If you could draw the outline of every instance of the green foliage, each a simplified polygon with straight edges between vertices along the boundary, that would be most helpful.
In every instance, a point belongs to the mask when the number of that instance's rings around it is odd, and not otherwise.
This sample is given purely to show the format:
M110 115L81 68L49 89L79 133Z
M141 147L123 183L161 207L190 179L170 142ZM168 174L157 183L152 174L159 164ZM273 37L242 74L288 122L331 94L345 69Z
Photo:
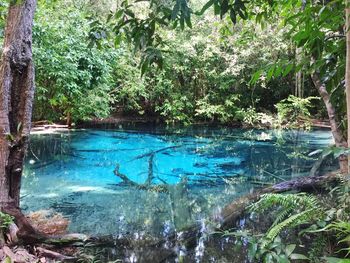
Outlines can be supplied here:
M227 123L235 119L236 119L236 115L239 110L237 106L239 103L239 99L238 95L232 95L224 101L223 104L214 105L209 102L209 96L205 96L203 99L197 100L196 105L196 110L195 116L196 116L202 119L207 120L213 121L218 120L223 123Z
M65 118L70 115L73 120L81 120L88 119L92 117L106 117L110 114L113 97L110 93L114 87L114 83L111 74L111 70L117 56L116 52L110 49L103 50L88 47L87 37L89 26L88 22L83 11L74 9L74 7L66 4L64 8L58 4L55 5L39 7L36 17L36 23L34 27L33 37L34 39L33 50L36 66L36 92L34 118L54 120Z
M11 216L7 214L0 212L0 228L3 229L7 229L9 225L13 223L14 218Z
M331 201L333 202L331 207L326 211L327 216L324 222L319 222L317 226L311 227L309 231L312 233L319 233L324 234L325 232L334 235L338 243L337 244L335 254L342 253L347 258L350 254L350 225L349 221L350 217L350 187L348 177L338 177L339 185L333 188L330 193L332 197ZM347 262L348 259L337 258L333 257L326 257L327 262Z
M205 3L201 0L191 1L122 1L117 4L107 0L97 4L87 0L72 1L66 0L61 3L41 1L35 18L33 51L36 65L36 89L34 120L45 119L52 121L69 119L73 121L107 117L114 113L129 114L156 117L168 123L219 122L224 123L243 122L251 126L272 127L275 121L270 113L275 111L274 105L289 95L291 90L284 88L294 84L289 71L279 77L271 78L268 83L264 74L257 75L254 84L250 81L252 74L264 66L275 61L276 57L286 60L292 55L287 44L283 42L286 31L272 26L257 28L254 21L243 22L238 20L234 28L229 16L230 10L222 14L223 20L219 21L211 14L200 15L194 11L202 8ZM236 16L241 16L239 9L242 3L234 6L229 2L229 9L237 8ZM188 25L182 31L175 28L180 24ZM210 5L217 5L214 0ZM141 75L138 69L141 64Z
M245 231L241 231L231 232L228 231L223 234L223 236L233 236L236 238L236 242L234 246L234 250L240 251L243 246L247 246L248 259L252 262L258 261L259 262L261 261L265 263L275 263L284 262L288 263L294 260L307 260L308 258L302 254L296 253L297 245L295 244L285 244L280 237L276 237L273 242L269 242L266 246L266 240L264 236L260 235L253 235L249 232Z
M332 257L325 257L326 262L329 263L350 263L350 259L344 259Z
M253 108L257 111L262 109L274 110L274 104L287 96L288 90L282 89L281 79L275 80L268 88L262 79L252 88L249 82L251 72L270 61L275 56L282 56L287 53L287 46L281 43L282 34L271 28L265 30L255 29L253 24L239 25L234 35L227 29L233 24L229 21L216 22L214 17L208 16L198 19L193 18L196 22L191 30L169 32L163 28L157 31L165 45L162 56L164 61L161 69L148 65L141 78L137 72L137 66L143 59L143 53L133 53L123 45L118 46L124 50L115 71L115 78L118 83L117 87L116 98L120 108L127 114L132 113L146 115L157 116L169 123L177 122L188 123L202 121L229 123L244 119L242 108ZM262 96L270 97L268 101L259 101ZM259 114L260 119L265 122L266 114ZM266 47L271 45L275 46L274 51ZM219 36L214 32L220 31ZM260 56L262 51L265 56ZM208 38L207 34L213 36Z
M347 257L350 253L350 223L345 221L339 220L334 222L333 222L326 227L325 230L327 230L334 231L336 234L336 236L339 241L339 243L345 243L346 247L346 248L341 249L342 251L346 251L346 255Z
M249 207L249 211L261 214L272 209L277 209L275 220L265 235L266 241L262 245L263 248L273 241L285 228L294 228L299 225L309 223L317 219L324 217L324 212L317 200L314 196L303 194L267 194L262 196L260 200Z
M259 128L270 128L275 126L275 121L276 123L274 116L271 114L263 113L261 112L257 112L255 108L251 107L250 107L246 109L241 109L237 111L236 118L238 120L244 124L245 126Z
M312 100L319 99L318 97L314 97L300 98L293 95L290 95L288 98L281 101L275 105L277 109L278 124L281 127L310 129L311 127L310 116L311 118L310 110L313 106Z

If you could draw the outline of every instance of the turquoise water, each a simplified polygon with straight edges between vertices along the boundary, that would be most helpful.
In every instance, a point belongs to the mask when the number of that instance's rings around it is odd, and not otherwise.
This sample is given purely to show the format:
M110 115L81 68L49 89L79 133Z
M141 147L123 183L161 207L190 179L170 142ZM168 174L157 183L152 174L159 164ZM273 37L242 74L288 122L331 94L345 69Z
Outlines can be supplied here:
M236 198L251 191L255 188L300 176L307 175L317 156L308 156L314 151L328 146L332 141L330 132L324 131L303 132L299 131L270 131L201 127L195 127L184 129L173 129L142 127L142 128L105 130L81 130L57 133L32 135L25 166L25 175L23 180L21 206L26 212L47 209L61 213L71 220L70 231L102 235L111 234L117 237L132 235L139 237L150 235L155 236L165 236L175 230L179 231L187 226L202 222L213 215L219 217L221 208ZM119 167L120 176L114 171Z

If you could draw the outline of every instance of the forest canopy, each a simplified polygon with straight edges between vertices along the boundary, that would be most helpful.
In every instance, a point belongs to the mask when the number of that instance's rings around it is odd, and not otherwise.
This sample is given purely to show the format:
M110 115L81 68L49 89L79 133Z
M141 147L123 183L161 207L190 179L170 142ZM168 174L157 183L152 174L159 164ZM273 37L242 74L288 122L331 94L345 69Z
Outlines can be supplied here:
M227 124L244 121L251 124L258 122L269 114L277 113L276 104L292 95L301 97L318 96L307 69L303 70L308 65L301 65L296 69L297 62L304 62L303 53L296 42L290 39L292 33L290 25L284 26L284 13L274 14L273 18L265 19L259 14L255 20L238 19L234 25L230 16L219 17L209 10L198 13L206 2L200 0L191 2L191 25L174 27L172 22L164 25L155 23L154 43L146 43L144 48L135 47L135 36L128 40L128 33L132 28L117 27L120 19L128 19L127 14L147 22L150 14L147 1L125 8L125 2L119 1L40 1L35 16L33 34L33 54L36 67L36 92L34 110L34 120L63 121L73 122L116 115L131 115L157 119L170 123L219 122ZM325 114L319 100L313 100L313 107L307 108L322 118ZM157 54L161 57L162 65L149 61L150 57L156 58ZM117 8L127 13L115 12ZM335 39L336 44L344 40ZM147 39L144 35L139 39Z

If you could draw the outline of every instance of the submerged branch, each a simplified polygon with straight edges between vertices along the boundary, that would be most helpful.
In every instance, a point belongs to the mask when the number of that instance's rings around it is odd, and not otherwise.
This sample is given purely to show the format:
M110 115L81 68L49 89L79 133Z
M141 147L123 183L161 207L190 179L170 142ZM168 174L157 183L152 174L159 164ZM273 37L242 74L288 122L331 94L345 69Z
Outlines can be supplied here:
M168 186L167 184L157 185L152 185L151 183L153 176L153 167L151 172L149 172L149 176L148 179L145 184L139 184L131 180L125 175L119 172L120 166L121 165L117 164L114 170L114 174L122 180L126 185L134 187L141 190L145 190L149 191L160 192L168 193L169 191ZM150 177L151 175L151 179L150 181Z
M147 153L140 155L137 156L129 161L129 162L140 159L147 157L149 157L156 154L157 153L158 153L171 149L179 148L184 146L186 144L181 144L183 145L179 145L171 146L163 148L153 151L151 151Z

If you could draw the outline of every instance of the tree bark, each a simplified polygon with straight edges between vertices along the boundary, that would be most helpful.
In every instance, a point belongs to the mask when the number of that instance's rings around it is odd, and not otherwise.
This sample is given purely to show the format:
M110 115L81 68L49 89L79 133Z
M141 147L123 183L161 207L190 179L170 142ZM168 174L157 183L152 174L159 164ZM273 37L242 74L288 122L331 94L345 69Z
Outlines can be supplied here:
M6 25L4 42L0 68L0 210L5 212L8 210L19 210L21 178L23 169L23 162L31 126L32 107L34 94L34 67L32 57L32 33L33 19L36 6L36 0L23 0L10 2Z
M335 143L336 147L347 147L347 144L348 145L346 140L343 136L340 130L340 126L337 120L335 107L333 105L329 94L324 83L322 83L322 82L317 71L311 74L311 76L314 84L318 91L326 107L329 120L331 128L331 130ZM340 168L341 173L347 173L348 171L348 160L347 156L343 155L342 154L339 158L339 162Z
M346 25L345 27L346 31L346 62L345 83L346 97L347 111L347 140L349 147L350 145L350 30L349 32L350 26L350 0L345 0L345 5ZM350 154L348 157L348 161L350 164ZM347 172L350 173L350 169L348 166Z

